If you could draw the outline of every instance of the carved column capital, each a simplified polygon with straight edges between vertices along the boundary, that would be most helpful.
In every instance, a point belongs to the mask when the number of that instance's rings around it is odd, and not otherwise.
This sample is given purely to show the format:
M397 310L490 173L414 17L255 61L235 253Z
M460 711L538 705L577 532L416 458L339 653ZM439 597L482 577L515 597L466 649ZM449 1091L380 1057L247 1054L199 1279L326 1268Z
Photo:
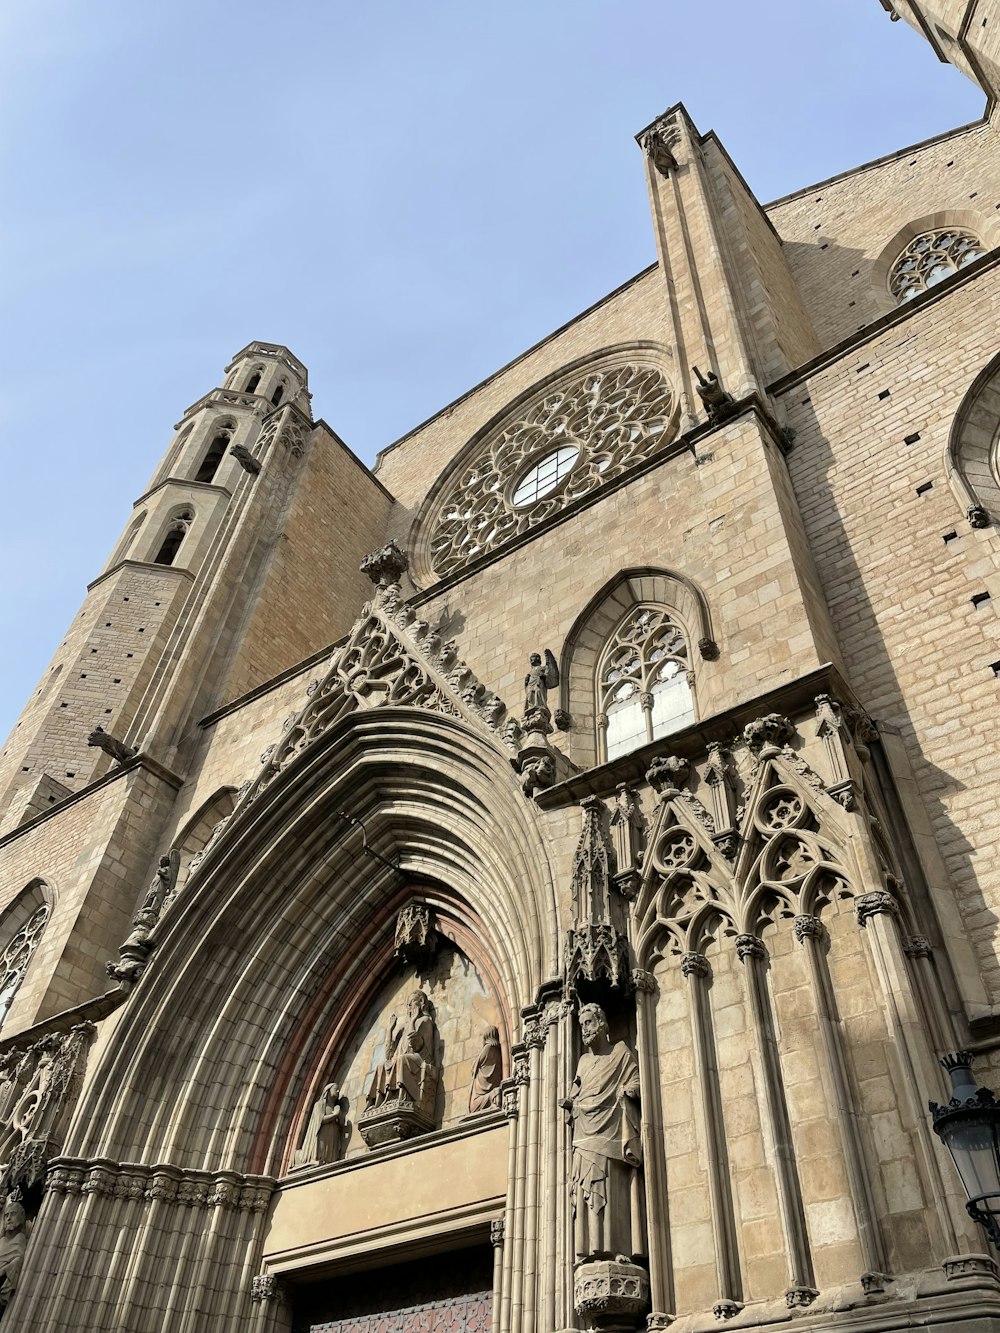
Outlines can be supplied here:
M932 947L930 941L923 935L915 934L908 939L904 946L904 951L910 958L930 958L932 954Z
M495 1219L490 1222L490 1239L493 1246L497 1248L502 1247L505 1241L505 1221L502 1217L501 1219Z
M886 914L897 917L900 910L896 899L888 892L884 890L878 890L859 895L855 900L854 904L856 917L859 925L864 928L870 918L877 915Z
M520 1089L512 1078L501 1083L501 1107L504 1115L509 1119L515 1119L519 1113Z
M793 927L796 940L801 943L808 938L821 939L825 936L825 928L820 918L809 914L799 914L794 919Z
M708 977L711 973L711 967L708 960L704 955L694 952L685 952L681 959L681 969L684 977Z
M636 968L631 974L632 984L637 992L645 994L657 994L659 988L654 974L650 971Z
M647 1333L661 1333L669 1327L674 1320L674 1315L667 1313L654 1311L647 1315L646 1323Z
M786 1306L789 1310L807 1307L815 1301L819 1294L817 1289L806 1286L794 1286L787 1289L784 1294Z
M276 1274L261 1274L253 1277L251 1284L251 1300L258 1303L268 1303L272 1302L283 1303L287 1300L287 1293L284 1284Z
M767 956L767 951L761 939L751 934L741 934L736 937L735 944L739 959L744 962L751 958L763 958Z

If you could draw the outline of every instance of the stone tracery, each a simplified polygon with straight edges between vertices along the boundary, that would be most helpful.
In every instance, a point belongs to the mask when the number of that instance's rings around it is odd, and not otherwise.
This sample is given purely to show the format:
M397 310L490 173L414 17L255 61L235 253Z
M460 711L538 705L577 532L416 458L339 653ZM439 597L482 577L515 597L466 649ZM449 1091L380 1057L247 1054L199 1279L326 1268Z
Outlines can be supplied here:
M435 509L431 520L430 561L436 575L444 576L478 556L498 548L665 447L676 434L676 399L670 384L657 367L635 361L616 361L567 374L525 405L510 412L486 436L473 456L462 463Z

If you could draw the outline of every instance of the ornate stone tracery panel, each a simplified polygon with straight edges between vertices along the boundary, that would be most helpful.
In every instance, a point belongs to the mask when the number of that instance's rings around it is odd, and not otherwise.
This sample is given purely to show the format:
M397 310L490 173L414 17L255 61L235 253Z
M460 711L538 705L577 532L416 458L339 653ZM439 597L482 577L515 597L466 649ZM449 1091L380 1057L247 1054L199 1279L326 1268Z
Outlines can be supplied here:
M435 488L437 496L426 517L427 558L432 574L443 577L477 557L497 549L669 445L677 433L677 400L669 382L649 353L637 350L613 355L561 374L508 412L464 452Z

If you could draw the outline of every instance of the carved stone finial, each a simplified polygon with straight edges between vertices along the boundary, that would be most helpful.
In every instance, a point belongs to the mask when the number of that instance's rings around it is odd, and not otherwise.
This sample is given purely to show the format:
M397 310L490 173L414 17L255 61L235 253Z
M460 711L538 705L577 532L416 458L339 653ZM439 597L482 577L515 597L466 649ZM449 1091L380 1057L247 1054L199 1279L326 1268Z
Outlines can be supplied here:
M616 888L627 899L632 900L638 892L643 855L644 821L634 792L625 782L617 785L616 805L611 818L611 832L617 869L613 877Z
M685 759L677 756L670 755L659 757L653 760L646 772L646 781L656 792L662 796L682 788L687 781L690 773L690 763Z
M825 933L825 928L822 922L818 917L808 914L799 914L794 917L793 928L796 940L801 943L808 938L822 939Z
M697 366L692 366L697 380L695 388L704 407L709 421L714 424L723 422L733 416L738 409L735 399L725 389L715 372L710 370L706 379Z
M611 921L610 868L608 849L602 825L603 804L597 796L587 796L581 803L583 822L572 865L572 898L575 924L579 925L585 922L606 923Z
M772 713L749 722L744 728L743 739L749 748L764 757L779 751L781 747L790 743L794 735L794 729L789 719L777 713Z
M385 546L371 553L362 560L360 570L367 575L374 584L381 588L398 585L402 576L408 568L408 558L406 552L400 548L395 539L390 539Z
M890 893L884 890L879 890L856 896L854 903L856 917L859 925L864 927L872 916L883 914L898 916L900 910L898 902Z
M405 964L423 967L431 963L436 954L439 941L431 909L425 902L411 902L402 908L397 917L394 942L395 957Z
M252 455L243 444L235 444L230 447L229 453L235 457L245 471L253 476L260 473L262 466L260 461Z
M97 747L107 754L118 764L124 764L139 754L137 749L128 745L104 730L102 726L98 725L88 734L88 747Z

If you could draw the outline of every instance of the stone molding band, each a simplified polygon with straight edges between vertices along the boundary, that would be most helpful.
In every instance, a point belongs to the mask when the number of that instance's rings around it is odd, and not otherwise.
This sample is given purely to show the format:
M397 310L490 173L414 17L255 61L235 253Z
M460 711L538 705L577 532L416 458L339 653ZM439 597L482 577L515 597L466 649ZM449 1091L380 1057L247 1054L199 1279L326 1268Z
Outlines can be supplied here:
M245 1175L231 1171L215 1171L187 1170L167 1164L118 1163L107 1159L83 1159L60 1157L51 1161L46 1176L45 1191L66 1195L85 1195L94 1194L121 1199L156 1201L179 1204L189 1207L221 1208L256 1213L265 1212L279 1182L269 1176Z

